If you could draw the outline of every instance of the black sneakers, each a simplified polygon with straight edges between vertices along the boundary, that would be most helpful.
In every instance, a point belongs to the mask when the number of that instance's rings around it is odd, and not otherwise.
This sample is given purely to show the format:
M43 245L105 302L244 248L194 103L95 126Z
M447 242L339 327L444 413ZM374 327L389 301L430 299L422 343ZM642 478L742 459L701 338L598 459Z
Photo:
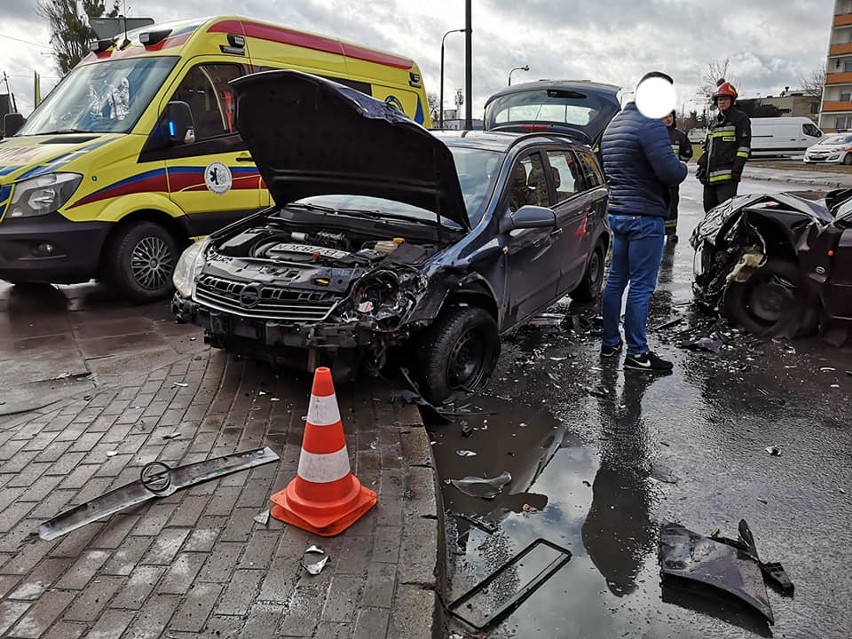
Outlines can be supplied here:
M623 342L619 342L616 346L612 346L602 345L600 353L601 357L609 358L613 357L618 354L622 350L623 346Z
M673 367L672 362L660 358L652 352L648 352L641 355L628 355L625 360L624 367L626 369L641 370L659 373L668 372L672 371Z

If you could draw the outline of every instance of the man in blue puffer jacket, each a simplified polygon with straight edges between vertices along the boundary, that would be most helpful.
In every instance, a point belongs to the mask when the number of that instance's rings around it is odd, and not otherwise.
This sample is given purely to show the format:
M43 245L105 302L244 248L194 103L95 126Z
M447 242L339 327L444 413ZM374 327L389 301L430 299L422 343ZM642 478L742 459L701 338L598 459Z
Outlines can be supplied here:
M660 358L651 351L646 340L646 329L650 297L655 289L662 256L665 232L665 221L669 211L669 188L684 181L688 169L672 152L669 135L660 118L648 118L638 110L631 100L610 123L601 140L601 153L609 190L609 221L613 236L611 264L602 300L603 329L601 357L614 357L623 347L619 327L624 289L630 285L625 312L624 329L628 348L624 368L665 372L672 370L672 363ZM659 72L652 72L641 78L661 77L673 84L670 77Z

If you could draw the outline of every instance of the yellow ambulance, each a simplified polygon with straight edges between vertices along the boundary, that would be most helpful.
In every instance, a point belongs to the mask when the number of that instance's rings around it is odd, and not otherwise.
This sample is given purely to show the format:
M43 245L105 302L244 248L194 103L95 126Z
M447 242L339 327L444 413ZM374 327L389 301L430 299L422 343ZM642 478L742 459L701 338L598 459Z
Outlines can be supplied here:
M418 66L408 58L337 39L240 17L220 17L153 26L92 43L92 51L49 95L24 123L17 114L6 117L7 137L0 141L0 278L9 282L78 283L94 278L106 282L127 299L139 303L167 296L171 290L171 274L183 245L238 218L270 206L270 196L251 157L234 126L234 101L229 81L249 73L273 69L295 69L332 79L396 106L425 128L430 126L426 96ZM12 137L8 128L20 127Z

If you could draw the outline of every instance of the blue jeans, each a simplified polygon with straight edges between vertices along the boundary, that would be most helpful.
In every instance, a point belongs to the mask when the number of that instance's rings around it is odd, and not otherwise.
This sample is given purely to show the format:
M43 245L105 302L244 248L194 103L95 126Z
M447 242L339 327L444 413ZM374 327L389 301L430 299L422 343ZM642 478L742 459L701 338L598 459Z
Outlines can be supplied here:
M605 346L616 346L621 341L619 327L624 289L629 285L624 323L628 355L640 355L649 352L646 336L646 328L650 298L656 286L658 272L662 258L665 230L665 221L663 217L650 216L610 215L609 221L613 236L611 263L602 299L603 330L602 341Z

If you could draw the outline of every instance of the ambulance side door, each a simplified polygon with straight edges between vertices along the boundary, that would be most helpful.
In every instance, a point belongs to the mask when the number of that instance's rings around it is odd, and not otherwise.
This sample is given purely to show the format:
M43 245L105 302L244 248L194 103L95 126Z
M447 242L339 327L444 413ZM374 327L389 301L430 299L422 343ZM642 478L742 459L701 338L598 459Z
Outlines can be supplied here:
M263 207L264 201L261 177L243 140L236 131L233 91L228 82L247 73L247 65L213 59L196 58L188 69L174 92L168 99L187 102L193 115L194 139L168 147L162 151L165 161L170 199L184 211L190 236L206 235Z

